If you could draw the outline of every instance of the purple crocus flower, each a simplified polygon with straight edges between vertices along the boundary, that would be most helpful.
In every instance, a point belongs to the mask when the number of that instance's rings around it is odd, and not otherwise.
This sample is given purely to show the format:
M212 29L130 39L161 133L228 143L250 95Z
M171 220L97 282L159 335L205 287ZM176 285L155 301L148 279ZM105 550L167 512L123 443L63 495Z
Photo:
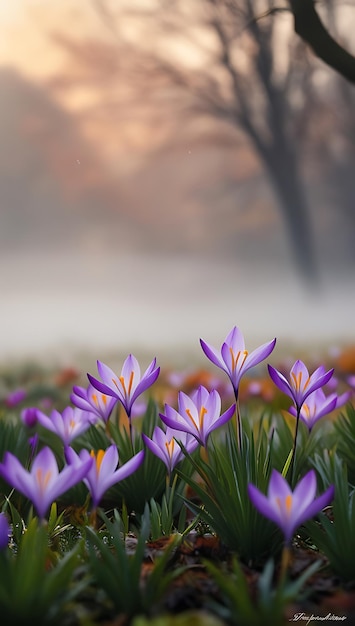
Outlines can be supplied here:
M70 397L71 402L77 407L83 410L88 411L96 415L106 423L107 423L111 415L113 409L117 403L118 399L109 395L99 392L96 388L89 384L87 388L76 386L73 387L73 391Z
M27 395L27 393L25 389L19 388L11 392L6 396L5 401L6 406L10 408L13 408L24 401Z
M296 530L302 524L316 515L325 507L329 505L334 496L334 486L332 485L321 495L316 498L317 481L315 471L311 470L303 477L292 491L288 483L282 474L273 469L271 475L267 496L262 493L252 484L248 484L248 494L251 501L256 508L260 513L274 522L279 526L284 535L286 545L289 545Z
M208 438L211 432L217 428L225 424L232 416L235 410L235 403L221 415L221 399L219 393L215 390L209 392L202 384L190 397L180 390L178 396L178 411L165 403L165 414L160 414L161 419L166 425L174 430L182 431L194 436L199 443L206 448Z
M10 530L10 526L6 516L4 513L0 513L0 551L4 550L7 546L9 542Z
M36 424L38 420L37 413L38 409L34 407L27 407L21 411L21 419L24 425L28 427L29 428L31 428L36 425Z
M274 383L279 389L291 397L295 404L297 411L299 411L307 397L313 392L326 384L333 375L334 368L326 372L324 366L319 367L310 375L306 366L301 360L297 360L292 367L290 371L290 381L284 375L272 366L268 365L269 374Z
M350 398L352 392L345 392L339 396L334 393L326 397L323 390L320 388L313 391L303 403L300 410L300 418L307 426L310 431L318 420L346 403ZM297 409L292 405L289 409L289 413L296 417L297 417Z
M198 442L194 436L185 432L173 430L172 428L167 427L165 431L156 425L151 438L144 434L142 436L144 442L154 455L161 459L166 466L169 474L173 471L174 467L185 457L182 450L178 443L179 440L190 455L195 450L198 445Z
M99 381L88 373L88 379L95 389L104 394L117 398L121 403L125 409L128 417L131 417L132 407L136 399L148 388L155 382L159 375L160 368L156 366L156 358L152 361L142 376L138 361L131 353L125 360L121 372L120 377L104 363L97 361L97 368L103 382Z
M227 373L233 386L235 395L237 398L239 384L242 377L248 370L255 366L268 357L275 347L276 342L276 338L269 342L262 345L250 353L245 348L245 344L243 334L236 325L228 334L222 346L219 354L216 349L200 338L200 344L206 356L218 367Z
M143 449L135 455L127 462L117 469L119 458L117 447L114 443L105 450L92 451L90 452L83 448L78 455L69 447L66 453L66 458L74 467L78 464L79 466L91 459L93 463L84 479L84 481L90 492L94 509L97 507L105 492L115 484L125 479L137 470L143 462L145 453Z
M56 434L62 441L65 447L69 445L77 437L86 431L96 420L98 416L78 408L66 407L62 413L55 410L52 411L49 417L39 410L37 412L38 422L45 428Z
M49 447L44 447L37 455L34 460L30 471L24 468L16 457L11 452L6 452L2 463L0 463L0 476L4 479L14 488L20 492L32 502L40 518L43 519L48 509L53 501L83 479L86 475L93 462L92 458L85 459L80 463L75 464L75 467L71 465L66 465L59 473L57 462L54 454Z

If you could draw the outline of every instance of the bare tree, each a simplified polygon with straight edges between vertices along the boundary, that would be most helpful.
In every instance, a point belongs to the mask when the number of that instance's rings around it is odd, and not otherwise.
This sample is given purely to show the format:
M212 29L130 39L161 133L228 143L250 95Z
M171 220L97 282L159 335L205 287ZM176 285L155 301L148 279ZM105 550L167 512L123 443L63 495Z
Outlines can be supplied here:
M243 131L250 140L272 184L284 222L295 264L301 276L308 282L314 282L317 276L317 268L310 207L304 185L302 166L302 129L308 125L310 100L312 96L310 68L302 41L294 39L284 51L288 56L282 71L278 71L280 55L275 34L276 14L288 12L285 19L291 20L288 5L278 7L270 0L163 0L152 2L151 7L145 3L138 9L135 2L120 14L114 12L119 6L104 0L91 0L112 36L112 46L107 45L104 51L105 63L118 81L134 81L135 98L140 88L142 102L159 99L159 92L176 98L177 91L185 97L184 105L199 115L208 115ZM159 46L145 45L144 36L140 42L125 42L122 25L127 18L140 20L150 41L159 42ZM175 39L182 50L187 44L204 55L204 62L194 65L169 55L169 44ZM77 60L80 50L62 37L60 41L71 48ZM296 0L289 0L295 16L298 9ZM92 59L87 58L86 63L92 63Z
M288 0L290 8L294 17L294 27L295 31L312 49L314 54L350 82L355 84L355 57L351 54L341 45L335 40L325 26L316 9L315 0Z
M295 265L301 275L306 281L314 282L317 272L309 204L302 181L300 162L299 126L292 123L294 113L291 93L294 88L294 75L299 57L295 63L290 62L283 76L278 75L275 69L277 52L275 46L274 21L271 15L260 20L260 15L270 13L272 6L271 0L200 0L194 4L194 11L186 9L186 4L181 0L177 2L162 2L156 10L144 13L144 19L149 20L153 28L172 37L186 36L187 41L195 36L198 43L202 29L213 43L209 49L210 61L195 70L168 60L168 57L151 50L145 57L145 70L150 81L156 76L165 75L175 86L190 93L196 111L218 118L245 132L251 141L271 181L284 221ZM299 87L306 96L308 75L306 70L302 75L298 74Z

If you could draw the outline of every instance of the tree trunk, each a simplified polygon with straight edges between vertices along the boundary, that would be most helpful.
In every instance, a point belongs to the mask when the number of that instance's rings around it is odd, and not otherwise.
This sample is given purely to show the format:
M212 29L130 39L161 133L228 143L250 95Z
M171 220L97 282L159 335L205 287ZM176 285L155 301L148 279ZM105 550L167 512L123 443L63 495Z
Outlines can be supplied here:
M315 250L313 230L310 217L310 211L305 191L297 165L296 156L291 148L278 137L267 151L263 159L280 206L282 213L290 244L290 251L296 270L307 284L314 286L318 278L318 273Z

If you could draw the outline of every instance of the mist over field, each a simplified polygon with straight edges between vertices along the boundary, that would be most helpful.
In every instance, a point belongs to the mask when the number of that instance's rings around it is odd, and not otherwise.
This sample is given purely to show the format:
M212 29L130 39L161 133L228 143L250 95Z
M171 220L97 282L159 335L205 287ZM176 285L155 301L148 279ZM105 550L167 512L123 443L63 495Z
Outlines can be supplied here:
M270 181L270 175L244 129L204 113L172 87L160 70L153 71L151 85L147 74L135 64L140 52L133 26L116 33L114 42L91 4L86 10L70 2L52 2L52 9L39 12L41 3L29 0L21 5L15 1L4 15L0 51L0 134L1 138L0 171L1 206L0 211L0 359L48 356L60 358L82 352L144 352L170 356L174 362L184 354L200 358L199 337L219 346L234 324L243 330L249 348L278 336L278 345L321 345L329 347L341 343L354 343L355 267L353 202L355 197L351 116L353 97L336 76L314 59L305 61L303 47L297 47L297 59L307 76L309 95L299 76L290 95L288 125L296 125L289 143L294 147L308 204L307 227L297 239L291 227L294 213L286 211ZM284 17L278 17L272 39L291 47L295 45ZM257 89L250 105L263 133L266 118L261 94ZM278 59L274 89L279 89L287 69ZM185 56L185 71L197 63L195 56Z

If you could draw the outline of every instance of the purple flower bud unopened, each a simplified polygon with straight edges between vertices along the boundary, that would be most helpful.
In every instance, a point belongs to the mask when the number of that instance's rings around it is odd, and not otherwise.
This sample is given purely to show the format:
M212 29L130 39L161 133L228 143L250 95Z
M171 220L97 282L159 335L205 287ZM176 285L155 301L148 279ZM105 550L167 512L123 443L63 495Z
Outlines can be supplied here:
M0 513L0 550L4 550L7 546L9 541L10 530L10 526L7 519L6 515L4 513Z
M25 399L27 394L25 390L23 389L18 389L14 391L10 393L9 393L5 399L5 403L7 407L12 408L16 406L21 403Z
M33 407L29 407L24 409L21 411L21 419L24 425L30 428L31 428L36 425L37 421L38 421L37 412L37 408Z

